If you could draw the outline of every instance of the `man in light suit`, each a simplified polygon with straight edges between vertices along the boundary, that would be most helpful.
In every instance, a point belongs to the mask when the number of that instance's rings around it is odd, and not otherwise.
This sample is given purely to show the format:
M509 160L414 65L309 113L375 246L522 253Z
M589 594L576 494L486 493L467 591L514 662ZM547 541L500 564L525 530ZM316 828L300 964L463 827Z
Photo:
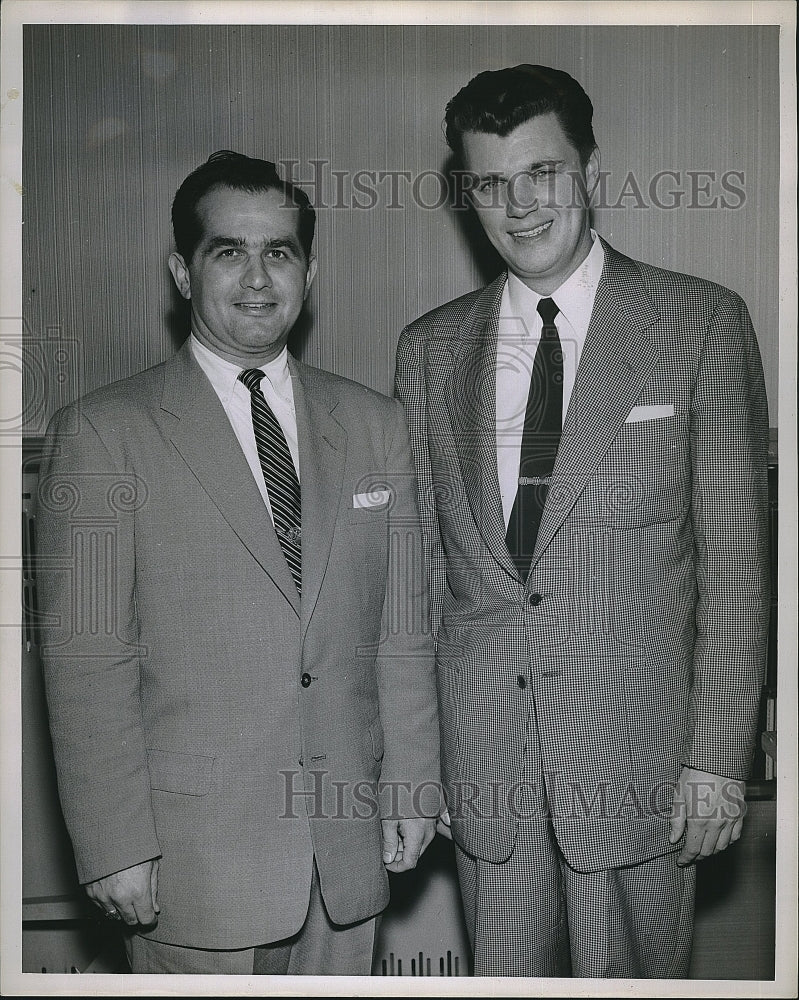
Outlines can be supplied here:
M370 974L376 916L389 900L388 873L410 870L435 833L438 734L432 643L424 624L424 584L413 577L421 542L407 429L401 404L355 383L300 363L285 348L317 270L312 248L316 215L305 193L280 179L273 164L223 150L185 179L172 204L176 247L168 262L181 296L191 301L191 336L174 357L146 371L93 393L54 416L40 485L38 537L48 565L42 576L42 600L47 619L43 663L60 794L82 884L102 911L129 924L128 952L133 972Z
M473 208L508 270L489 285L430 312L402 331L395 384L410 416L431 582L442 732L442 767L456 857L477 975L676 977L687 975L692 932L695 862L727 847L740 836L764 660L767 615L766 530L767 415L760 359L747 308L736 294L713 283L635 262L616 251L589 228L589 200L600 174L590 99L569 75L546 67L526 65L478 75L447 105L447 140L466 172Z

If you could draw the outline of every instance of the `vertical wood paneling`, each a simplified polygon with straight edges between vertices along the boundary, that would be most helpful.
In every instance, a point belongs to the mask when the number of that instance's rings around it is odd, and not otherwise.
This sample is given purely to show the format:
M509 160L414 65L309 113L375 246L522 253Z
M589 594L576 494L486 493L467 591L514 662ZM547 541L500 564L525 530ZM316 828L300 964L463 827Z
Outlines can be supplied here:
M296 350L307 360L390 392L395 343L404 322L491 277L492 255L473 241L474 224L450 208L414 204L411 181L399 181L393 208L389 182L374 183L379 202L369 209L353 207L352 177L359 171L406 171L415 179L425 171L443 171L449 158L441 127L446 101L477 72L522 62L553 64L576 75L592 98L611 206L630 171L644 191L658 171L675 170L687 190L690 170L743 171L746 200L737 210L678 208L636 207L631 197L621 207L599 207L594 216L599 231L630 256L713 279L738 290L747 301L760 338L774 425L776 421L778 326L778 80L776 27L408 26L258 26L39 25L25 27L24 136L24 318L42 360L25 374L26 398L42 397L42 405L29 408L28 433L41 433L53 410L81 393L165 359L185 334L185 315L165 264L172 240L168 211L181 179L215 149L230 148L272 160L298 160L294 175L317 201L320 270ZM438 189L430 177L420 191L429 204ZM331 171L347 174L338 192Z

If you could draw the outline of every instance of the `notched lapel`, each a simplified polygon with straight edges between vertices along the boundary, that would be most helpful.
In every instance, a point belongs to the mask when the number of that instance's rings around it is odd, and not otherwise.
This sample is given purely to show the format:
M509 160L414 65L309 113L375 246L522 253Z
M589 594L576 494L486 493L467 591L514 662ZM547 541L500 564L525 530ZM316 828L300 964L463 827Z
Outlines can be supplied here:
M496 355L499 309L505 278L504 274L485 289L452 339L453 368L452 377L448 380L446 398L460 463L462 477L474 519L487 546L496 558L510 573L515 574L515 569L507 548L497 468L495 415Z
M659 318L650 301L634 263L604 244L606 256L605 268L597 290L594 308L566 418L532 562L534 566L563 523L614 440L659 358L659 352L645 331Z
M175 364L167 369L162 407L178 417L172 436L173 443L199 482L243 544L271 578L299 615L299 596L267 511L248 464L222 405L208 380L192 356L187 343L175 357Z
M315 369L289 358L289 365L292 376L299 445L302 504L302 596L301 609L302 631L306 630L320 591L328 563L340 500L347 450L346 432L332 414L338 402L327 381Z

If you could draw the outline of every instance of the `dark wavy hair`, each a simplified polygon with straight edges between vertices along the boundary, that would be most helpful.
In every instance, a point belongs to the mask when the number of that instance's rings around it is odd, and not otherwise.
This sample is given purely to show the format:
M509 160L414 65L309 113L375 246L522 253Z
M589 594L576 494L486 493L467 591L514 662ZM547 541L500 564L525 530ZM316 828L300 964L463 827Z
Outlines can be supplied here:
M540 65L523 64L510 68L480 73L458 92L447 105L444 123L447 143L459 159L463 163L463 134L469 132L490 133L505 137L522 123L543 114L554 113L568 139L577 150L584 167L596 146L592 125L593 105L580 84L565 72Z
M306 193L300 188L281 178L274 162L253 158L227 149L212 153L206 162L189 174L179 187L172 204L172 222L176 247L186 263L190 262L202 235L202 224L197 211L198 201L211 190L219 187L255 193L277 190L284 194L288 204L292 204L299 209L298 236L307 261L310 257L314 236L316 216L315 211Z

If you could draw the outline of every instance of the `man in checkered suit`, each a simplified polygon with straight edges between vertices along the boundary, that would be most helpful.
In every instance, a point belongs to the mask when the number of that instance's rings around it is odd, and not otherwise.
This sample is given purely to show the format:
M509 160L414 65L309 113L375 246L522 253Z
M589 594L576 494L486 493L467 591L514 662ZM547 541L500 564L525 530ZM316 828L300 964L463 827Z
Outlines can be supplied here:
M600 172L589 98L570 75L544 67L524 66L477 75L447 106L447 140L467 173L473 208L508 270L491 284L432 311L403 330L398 349L396 383L410 420L430 574L448 810L439 826L454 837L462 895L477 975L685 977L690 959L696 862L725 848L740 836L765 652L768 601L766 504L767 412L758 347L746 307L736 294L708 281L652 267L619 254L590 229L588 205ZM530 415L549 406L556 424L544 434L553 458L533 475L523 475L530 440L543 437ZM554 328L559 347L546 368L534 360ZM520 541L534 521L539 525L525 551Z

